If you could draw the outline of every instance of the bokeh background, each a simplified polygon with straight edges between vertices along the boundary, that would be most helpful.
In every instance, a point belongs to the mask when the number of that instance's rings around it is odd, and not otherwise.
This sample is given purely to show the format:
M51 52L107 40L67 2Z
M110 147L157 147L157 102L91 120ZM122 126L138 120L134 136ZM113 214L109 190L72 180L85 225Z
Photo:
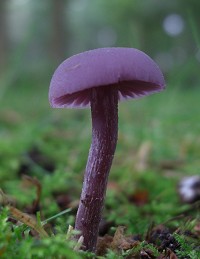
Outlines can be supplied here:
M198 74L200 58L199 41L199 33L200 15L199 17L200 4L198 0L170 0L166 1L154 0L145 1L135 0L109 0L97 0L93 1L89 0L45 0L41 1L37 0L33 1L29 0L1 0L0 5L0 67L1 81L0 99L9 84L14 92L18 90L14 81L23 77L46 77L50 79L52 72L58 64L70 55L94 48L112 46L122 46L139 48L151 56L161 67L168 79L183 87L195 87L199 82L199 78ZM48 88L48 82L43 87Z

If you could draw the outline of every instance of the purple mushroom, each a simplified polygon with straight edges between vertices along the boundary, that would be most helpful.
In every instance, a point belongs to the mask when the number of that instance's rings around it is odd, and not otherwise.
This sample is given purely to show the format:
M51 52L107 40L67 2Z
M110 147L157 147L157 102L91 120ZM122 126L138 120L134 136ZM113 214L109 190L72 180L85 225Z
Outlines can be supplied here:
M73 56L64 61L57 69L54 74L51 81L49 94L49 98L51 106L57 108L80 108L91 107L92 127L92 140L85 172L83 186L78 210L76 218L75 229L79 230L84 239L83 244L83 249L95 252L98 234L99 224L101 219L109 172L110 170L116 147L118 131L118 101L145 96L163 90L165 86L164 78L159 68L153 60L144 53L136 49L130 48L102 48L81 53Z

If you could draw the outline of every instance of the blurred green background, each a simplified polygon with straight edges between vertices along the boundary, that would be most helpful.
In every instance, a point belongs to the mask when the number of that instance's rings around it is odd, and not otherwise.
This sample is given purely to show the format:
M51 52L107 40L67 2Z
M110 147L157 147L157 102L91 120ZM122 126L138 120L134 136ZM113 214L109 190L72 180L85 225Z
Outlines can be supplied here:
M143 1L137 0L97 0L93 1L87 0L47 0L41 1L37 0L33 1L29 0L1 0L0 7L0 49L1 97L4 89L11 85L16 90L15 80L26 77L31 76L39 78L44 77L50 78L53 71L58 64L70 55L94 48L112 46L122 46L139 48L151 56L160 65L168 80L172 80L183 87L195 87L199 83L198 70L200 60L199 39L199 30L200 18L199 16L200 4L198 0L170 0L166 1L154 0ZM48 87L47 84L42 87Z

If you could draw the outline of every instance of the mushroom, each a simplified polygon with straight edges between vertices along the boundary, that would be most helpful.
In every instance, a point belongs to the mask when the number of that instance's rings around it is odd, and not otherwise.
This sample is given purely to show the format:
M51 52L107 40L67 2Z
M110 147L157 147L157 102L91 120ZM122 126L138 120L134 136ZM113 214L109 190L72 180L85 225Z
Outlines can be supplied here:
M51 106L55 108L78 108L91 107L92 127L92 141L85 171L81 197L75 223L75 229L79 230L84 239L83 244L83 249L95 252L98 235L99 226L103 209L108 177L116 147L118 131L118 101L145 96L163 90L165 86L164 78L159 68L153 60L141 51L133 48L103 48L87 51L73 56L67 59L58 67L53 76L50 85L49 98Z

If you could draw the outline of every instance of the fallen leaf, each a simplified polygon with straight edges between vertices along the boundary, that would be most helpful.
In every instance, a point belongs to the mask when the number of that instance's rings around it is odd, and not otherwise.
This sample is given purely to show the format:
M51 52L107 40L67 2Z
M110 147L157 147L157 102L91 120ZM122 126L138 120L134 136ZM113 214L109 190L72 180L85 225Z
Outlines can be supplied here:
M37 222L35 218L29 215L28 214L21 211L14 207L10 206L8 206L10 212L12 216L13 217L17 220L21 222L34 230L42 237L48 237L48 235L47 233L41 225Z
M111 248L116 251L125 250L131 249L132 248L137 245L138 245L139 241L136 241L131 238L132 237L126 237L124 234L125 228L126 227L120 226L119 227L118 226L114 235L113 240L111 244Z

